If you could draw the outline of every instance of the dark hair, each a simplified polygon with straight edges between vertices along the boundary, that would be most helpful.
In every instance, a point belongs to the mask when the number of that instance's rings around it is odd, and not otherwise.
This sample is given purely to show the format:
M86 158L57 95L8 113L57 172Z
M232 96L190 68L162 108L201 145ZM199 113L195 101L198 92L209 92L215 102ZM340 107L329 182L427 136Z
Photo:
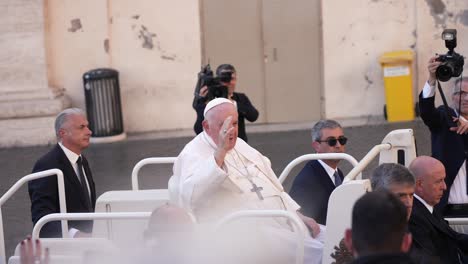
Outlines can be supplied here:
M414 175L410 172L408 168L407 168L402 165L395 163L383 163L376 168L373 172L371 178L370 177L372 189L375 190L382 188L388 190L391 186L395 184L402 185L406 185L415 186L415 179Z
M393 194L385 189L367 193L357 200L353 208L352 217L352 238L353 246L360 256L377 253L395 253L401 251L401 246L407 227L407 214L406 209L402 202Z
M216 74L217 76L221 75L222 72L228 72L235 73L236 71L236 70L233 65L229 64L222 64L218 66L216 70Z

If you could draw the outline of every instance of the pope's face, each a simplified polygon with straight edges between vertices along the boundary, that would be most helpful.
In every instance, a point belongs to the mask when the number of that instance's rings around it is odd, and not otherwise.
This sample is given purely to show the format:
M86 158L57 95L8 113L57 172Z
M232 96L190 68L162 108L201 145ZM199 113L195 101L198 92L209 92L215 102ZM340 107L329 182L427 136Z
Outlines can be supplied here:
M227 124L226 128L227 132L224 140L228 150L232 149L235 146L238 134L238 115L236 107L232 104L228 103L224 103L211 109L210 111L215 111L211 117L210 115L210 120L206 120L204 127L207 133L217 145L221 144L220 140L222 140L220 133L224 133L223 125L226 120L230 117L232 118Z

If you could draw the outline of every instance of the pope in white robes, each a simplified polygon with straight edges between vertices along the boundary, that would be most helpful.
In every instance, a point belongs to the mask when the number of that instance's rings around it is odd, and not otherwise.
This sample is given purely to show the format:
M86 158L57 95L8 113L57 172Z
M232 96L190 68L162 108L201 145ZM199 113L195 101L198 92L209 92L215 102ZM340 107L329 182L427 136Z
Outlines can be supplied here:
M297 214L310 229L313 237L323 237L324 230L312 219L298 213L300 207L284 190L272 169L269 159L264 156L241 139L237 137L237 110L235 106L229 99L218 98L209 102L205 109L204 131L187 144L178 157L174 165L173 174L169 182L169 190L171 202L191 212L195 217L198 223L215 223L228 214L241 210L285 210ZM323 242L309 237L305 240L306 251L305 253L308 263L320 263ZM262 220L262 226L279 230L291 231L291 225L284 219L272 218L267 220ZM312 254L307 254L307 247L313 247Z

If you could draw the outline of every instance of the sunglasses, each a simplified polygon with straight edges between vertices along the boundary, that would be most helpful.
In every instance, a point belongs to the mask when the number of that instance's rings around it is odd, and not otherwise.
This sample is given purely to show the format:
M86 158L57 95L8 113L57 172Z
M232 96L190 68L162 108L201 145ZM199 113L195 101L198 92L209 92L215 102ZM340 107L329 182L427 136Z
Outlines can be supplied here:
M339 138L329 138L325 140L317 140L317 142L327 142L327 144L331 147L335 146L337 143L338 141L342 146L346 145L348 139L344 136L340 136Z

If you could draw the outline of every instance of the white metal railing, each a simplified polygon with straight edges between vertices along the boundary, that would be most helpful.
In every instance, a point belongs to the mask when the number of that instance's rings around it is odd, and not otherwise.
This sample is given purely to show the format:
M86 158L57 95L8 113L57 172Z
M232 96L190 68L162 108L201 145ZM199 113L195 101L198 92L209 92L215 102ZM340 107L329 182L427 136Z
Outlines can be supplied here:
M66 204L64 184L64 179L62 171L58 169L51 169L49 170L43 171L27 175L18 180L0 199L0 255L4 263L6 263L6 258L5 245L3 223L3 218L2 214L1 209L5 202L10 199L12 195L26 183L33 180L41 178L48 177L55 175L57 176L58 191L59 199L59 208L61 213L66 213ZM66 221L61 221L61 226L63 230L68 230L68 225ZM67 236L68 236L68 232L65 232Z
M392 147L392 145L388 143L385 143L374 146L364 157L345 177L343 183L346 182L353 180L357 177L357 175L361 173L364 169L376 156L380 154L381 151L386 150L390 150Z
M138 162L134 167L132 171L132 190L139 190L139 187L138 174L141 168L146 165L151 164L166 164L173 163L176 161L177 157L154 157L150 158L146 158Z
M445 220L449 222L450 225L468 225L468 218L445 218Z
M65 220L101 220L124 219L147 219L150 217L152 212L120 212L118 213L56 213L47 215L41 218L36 224L33 229L32 235L32 239L34 240L39 238L40 231L45 224L52 221ZM62 233L68 233L68 231L62 230Z
M221 219L215 227L215 231L217 231L225 225L241 218L252 218L281 217L286 218L292 222L294 231L296 234L297 243L296 254L296 264L303 264L304 256L304 240L306 232L303 225L301 221L297 215L287 211L279 210L246 210L235 212Z
M279 175L279 180L282 184L284 182L293 168L299 164L303 162L308 160L327 159L341 159L346 160L350 163L355 167L358 163L356 159L350 155L345 153L316 153L314 154L307 154L300 156L289 163L282 172L280 176Z

